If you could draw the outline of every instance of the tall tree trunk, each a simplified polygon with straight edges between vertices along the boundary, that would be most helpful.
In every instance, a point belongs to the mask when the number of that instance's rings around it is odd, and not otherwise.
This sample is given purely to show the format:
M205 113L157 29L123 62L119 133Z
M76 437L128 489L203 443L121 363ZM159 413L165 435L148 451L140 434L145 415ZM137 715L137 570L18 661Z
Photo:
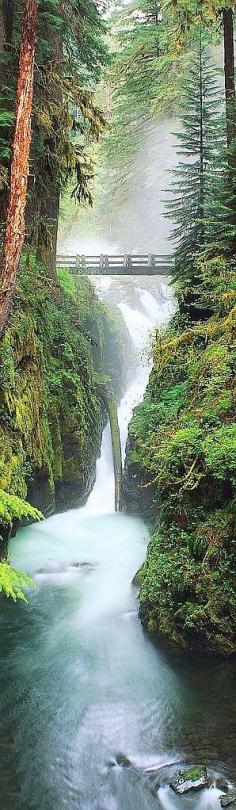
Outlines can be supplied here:
M4 13L3 0L0 0L0 52L4 51L5 45L5 20Z
M225 84L226 115L227 125L228 172L231 202L231 213L230 222L236 234L236 100L235 77L234 42L234 24L232 8L223 8L223 15L224 37L224 62ZM231 244L231 249L234 255L236 252L236 237L232 235Z
M58 233L59 215L60 193L58 189L53 187L53 182L51 185L45 192L44 199L39 197L37 216L39 217L40 223L38 231L38 236L36 254L38 260L47 265L48 274L54 276L56 272L57 235Z
M235 103L236 99L235 84L235 72L234 49L234 35L233 12L231 8L223 8L223 15L224 39L224 62L225 84L226 111L227 121L227 138L228 148L230 149L232 142L236 135L236 108Z
M29 162L31 139L31 118L33 94L33 87L38 0L25 0L22 31L16 101L16 120L14 136L11 169L10 192L2 259L1 274L0 309L0 335L7 324L12 299L15 287L17 271L25 234L25 212L29 170Z
M202 54L202 36L201 29L200 27L199 40L199 108L199 150L200 172L199 185L200 183L199 192L199 214L200 226L199 230L200 240L203 245L204 241L204 192L205 188L204 165L204 137L203 114L203 77Z
M5 21L5 37L8 44L12 41L13 28L15 9L16 4L16 0L0 0L2 4Z
M11 50L13 29L15 8L15 0L0 0L0 51L1 55L0 68L0 82L3 110L5 103L4 99L6 99L6 109L8 109L7 97L8 93L7 89L10 83L9 75L12 69L6 57L10 54ZM0 164L0 235L2 239L4 225L6 221L10 171L10 161L8 157L1 155ZM8 142L10 136L8 127L4 130L2 126L1 131L2 137Z
M36 249L36 255L38 260L47 265L47 272L53 276L56 274L56 256L60 198L60 190L56 171L54 175L52 167L54 160L54 152L57 148L56 143L53 138L49 144L49 141L45 142L45 150L35 178L34 189L32 197L34 209L33 218L37 224L37 229L35 233L32 229L32 243ZM63 53L62 34L49 27L47 30L47 39L50 46L47 85L46 91L52 101L59 110L62 103L62 92L57 81L55 81L51 67L52 63L56 73L63 59ZM32 215L31 205L30 204L29 217L29 232L31 231ZM53 124L55 136L57 128L56 114ZM45 64L45 73L47 68Z

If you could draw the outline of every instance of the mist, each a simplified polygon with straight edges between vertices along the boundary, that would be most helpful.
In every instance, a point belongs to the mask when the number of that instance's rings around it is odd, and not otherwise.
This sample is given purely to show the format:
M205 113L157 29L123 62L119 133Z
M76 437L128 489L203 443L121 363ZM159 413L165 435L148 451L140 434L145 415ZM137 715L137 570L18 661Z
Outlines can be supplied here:
M150 123L143 127L139 145L129 166L124 182L114 192L110 191L110 177L107 178L108 188L108 198L104 196L104 207L101 192L101 175L105 173L102 164L97 169L98 174L94 186L94 203L92 208L83 209L75 207L73 201L68 204L61 223L58 251L86 254L109 254L121 252L166 254L171 253L173 249L170 241L171 221L165 217L165 202L170 195L168 191L172 181L172 170L177 165L176 139L172 131L179 127L175 119L166 119ZM127 171L124 166L124 176Z

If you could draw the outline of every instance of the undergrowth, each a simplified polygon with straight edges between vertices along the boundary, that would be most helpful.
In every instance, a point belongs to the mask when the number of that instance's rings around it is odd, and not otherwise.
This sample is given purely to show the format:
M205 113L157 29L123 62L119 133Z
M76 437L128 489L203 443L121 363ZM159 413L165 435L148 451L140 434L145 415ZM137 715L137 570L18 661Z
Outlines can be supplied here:
M205 319L192 321L178 312L164 332L157 335L153 347L153 368L144 400L135 410L130 427L130 460L133 471L138 469L142 492L151 490L156 516L161 515L150 542L147 559L143 569L140 597L140 611L144 623L151 632L157 632L187 647L226 653L236 652L235 544L236 444L235 408L236 312L235 301L236 294L235 272L231 263L220 258L198 262L199 293L202 310L205 301L210 306L206 290L210 291L211 316Z
M100 452L102 431L106 420L106 410L101 394L101 383L109 383L117 397L121 393L124 380L122 367L127 350L127 339L121 315L99 302L92 284L84 277L74 278L67 269L60 269L57 277L47 275L47 270L37 262L32 253L22 259L18 280L14 305L8 328L1 342L0 352L0 535L3 539L1 556L5 555L7 539L18 523L40 519L41 509L45 514L82 504L93 486L97 458ZM1 572L11 575L8 567ZM16 578L12 586L16 594Z

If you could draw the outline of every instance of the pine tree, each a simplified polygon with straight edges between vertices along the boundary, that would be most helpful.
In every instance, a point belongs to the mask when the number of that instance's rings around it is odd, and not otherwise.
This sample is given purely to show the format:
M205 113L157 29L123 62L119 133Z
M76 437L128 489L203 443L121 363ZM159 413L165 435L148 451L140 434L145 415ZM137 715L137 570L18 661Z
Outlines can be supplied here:
M171 190L175 199L167 203L167 214L175 223L171 238L176 243L175 256L176 263L175 278L190 279L192 256L204 249L211 239L211 230L208 218L212 175L222 143L224 135L224 130L222 126L222 116L219 112L220 100L220 95L217 83L217 71L212 65L200 30L198 43L193 52L192 64L183 84L182 121L181 131L176 134L179 145L177 150L182 158L174 172L175 178Z

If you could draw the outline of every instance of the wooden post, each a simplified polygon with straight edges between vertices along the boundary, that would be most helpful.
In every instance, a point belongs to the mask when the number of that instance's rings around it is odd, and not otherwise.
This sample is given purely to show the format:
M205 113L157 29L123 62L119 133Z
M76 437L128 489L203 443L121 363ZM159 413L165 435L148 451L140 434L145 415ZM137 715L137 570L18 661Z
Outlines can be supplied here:
M131 269L132 267L132 259L130 254L125 254L124 257L124 269Z
M107 273L109 270L109 259L107 255L100 255L100 257L99 266L100 270L105 270Z
M148 268L151 269L155 269L155 254L149 254L148 257Z
M86 272L86 260L84 255L76 255L76 270L77 268L79 272L83 274Z

